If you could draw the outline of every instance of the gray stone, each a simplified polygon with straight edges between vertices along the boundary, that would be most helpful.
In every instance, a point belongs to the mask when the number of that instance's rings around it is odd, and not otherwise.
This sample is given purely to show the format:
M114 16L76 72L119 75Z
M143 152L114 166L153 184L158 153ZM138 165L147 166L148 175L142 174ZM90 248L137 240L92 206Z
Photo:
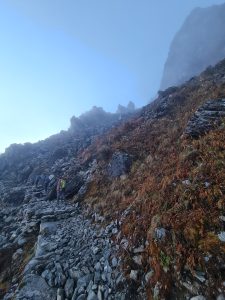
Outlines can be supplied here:
M72 300L77 300L78 290L76 287L73 293L73 295L71 299Z
M20 237L17 242L17 244L20 246L24 246L22 245L26 244L27 240L23 237Z
M65 299L64 296L64 290L60 288L58 289L57 290L57 300L64 300Z
M62 273L58 273L57 271L55 279L55 284L62 287L62 285L63 287L66 281L66 276Z
M53 287L54 285L54 277L51 271L47 270L45 270L41 275L47 282L49 286Z
M98 288L99 287L95 284L92 285L92 290L97 290Z
M104 272L107 273L111 273L112 271L112 269L109 264L108 261L106 261L104 267Z
M156 239L159 240L159 241L164 239L166 235L166 230L163 228L156 228L155 230L155 234L154 234Z
M65 293L68 298L71 298L73 294L74 284L74 280L70 278L68 279L67 279L64 289L65 289Z
M135 254L139 253L143 253L145 250L143 249L145 249L143 245L139 246L139 247L134 249L133 252Z
M49 252L50 252L54 251L57 247L57 244L54 242L50 242L45 239L42 235L39 235L38 238L36 249L35 257L36 255L36 257L44 255Z
M56 262L55 265L56 270L58 273L62 273L63 271L62 267L60 263Z
M142 265L142 256L140 255L135 256L133 257L133 261L140 266Z
M158 281L154 287L153 291L153 295L154 299L158 299L160 291L161 285Z
M193 297L189 300L206 300L206 298L204 296L200 295Z
M26 266L23 273L26 274L31 272L31 269L32 271L39 262L39 260L38 260L34 258L35 259L30 260Z
M105 282L107 281L107 274L106 273L102 273L101 275L101 279Z
M225 222L225 216L220 216L219 219L224 222Z
M114 234L114 235L118 233L118 229L117 228L113 228L112 230L112 234Z
M146 283L149 282L150 278L153 276L154 272L152 269L151 271L147 272L149 273L146 273L145 277L145 281Z
M104 291L103 287L101 286L98 287L97 299L99 300L103 300L102 293L102 291Z
M6 223L10 223L15 219L11 216L8 216L5 220Z
M112 262L112 266L113 268L117 267L118 263L117 258L115 257L113 257Z
M78 279L77 284L77 288L79 289L81 287L85 287L85 289L88 285L91 279L92 279L90 275L86 275Z
M114 177L119 177L128 173L130 170L132 164L132 160L131 156L126 153L119 152L115 152L117 153L114 153L110 162L108 166L108 172L109 176Z
M211 130L218 128L222 121L222 119L225 115L225 99L212 99L214 100L209 100L202 105L195 113L188 123L185 132L185 134L194 138L197 138L202 135L210 131Z
M92 288L93 284L93 281L91 280L88 285L87 289L86 289L88 293L89 293Z
M195 277L202 283L204 283L206 280L205 275L206 274L202 272L198 272L196 271L194 275L194 277Z
M97 262L94 267L96 271L101 271L102 268L100 262Z
M182 282L181 280L181 284L192 294L198 294L198 288L197 287L193 285L188 282Z
M71 299L74 300L86 300L86 298L85 294L83 294L79 295L77 298Z
M183 180L182 183L184 185L191 185L191 184L190 180Z
M57 229L57 223L55 222L42 222L40 225L40 234L44 236L48 235L55 234Z
M131 270L130 275L129 274L130 279L133 279L131 280L137 281L138 275L138 271L136 270Z
M94 279L94 283L97 284L99 283L101 279L101 275L100 272L95 272Z
M219 240L223 242L225 242L225 231L221 232L218 234L218 236Z
M17 260L23 253L23 249L19 248L20 249L16 249L18 250L13 254L12 258L13 260Z
M87 300L98 300L98 298L96 294L95 294L93 290L92 289L88 295Z
M121 274L119 274L116 279L116 285L118 286L122 284L124 280L123 275ZM134 275L135 275L135 274L134 273Z
M15 187L11 189L10 189L7 194L4 195L3 201L7 204L13 205L16 206L21 205L24 200L25 194L25 188L23 187Z
M92 251L95 256L99 251L99 248L97 247L92 247Z
M82 272L78 270L74 267L68 270L69 274L69 275L72 279L77 280L81 277L83 276Z
M77 293L78 295L86 293L86 291L85 287L81 286L78 290L77 288Z
M48 286L46 282L42 277L32 274L31 274L24 277L22 282L21 284L22 288L20 290L18 294L18 299L25 298L39 300L44 300L42 299L49 300L55 300L56 296L56 291Z

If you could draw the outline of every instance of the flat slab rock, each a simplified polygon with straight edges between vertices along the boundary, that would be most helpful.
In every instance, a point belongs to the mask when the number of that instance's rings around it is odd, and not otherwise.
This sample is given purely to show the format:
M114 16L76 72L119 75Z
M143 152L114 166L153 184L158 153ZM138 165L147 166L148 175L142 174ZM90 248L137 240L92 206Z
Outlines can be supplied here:
M197 110L193 116L189 121L185 130L184 134L193 138L197 138L202 135L216 128L221 125L222 121L222 118L225 118L225 99L217 99L215 100L210 100L205 103Z
M28 274L30 275L25 276L21 284L22 288L20 290L18 295L16 296L16 300L26 299L39 300L44 300L42 299L49 300L55 300L56 298L56 289L52 288L49 287L46 282L43 278L37 275L33 274Z

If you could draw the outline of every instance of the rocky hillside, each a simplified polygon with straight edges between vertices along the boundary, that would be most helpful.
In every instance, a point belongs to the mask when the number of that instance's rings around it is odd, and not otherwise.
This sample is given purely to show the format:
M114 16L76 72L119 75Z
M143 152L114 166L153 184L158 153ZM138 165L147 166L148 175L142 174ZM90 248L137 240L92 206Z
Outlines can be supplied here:
M73 165L73 170L69 181L73 181L78 169L80 170L80 165L77 161L77 155L89 146L98 136L103 134L116 125L123 123L135 113L135 109L131 112L122 115L118 113L108 113L99 107L93 107L92 110L85 113L78 118L72 116L70 127L67 131L62 131L58 134L52 136L47 139L34 144L28 143L22 145L20 144L13 144L8 148L6 150L4 154L0 155L0 183L1 187L0 192L1 197L0 201L8 203L11 201L15 204L19 204L24 200L25 190L17 189L20 185L28 182L32 182L35 176L40 175L54 174L56 176L61 176L67 169Z
M69 131L35 145L13 146L0 158L1 164L0 193L1 200L0 271L0 288L5 300L14 299L100 299L212 299L221 300L225 298L225 233L224 229L225 215L225 99L225 60L178 87L173 87L161 92L156 100L122 123L113 123L102 132L97 132L90 126L91 134L82 136L76 126L81 120L72 119L73 133ZM66 192L66 200L58 203L55 199L56 193L56 183L54 179L45 192L41 184L36 187L33 184L33 176L43 174L64 175L67 179ZM51 159L55 150L61 154ZM69 138L59 142L61 135Z
M166 62L160 88L164 89L170 86L178 85L203 71L207 66L215 64L225 57L225 4L221 5L216 5L211 7L194 9L185 21L181 28L174 38L171 45L167 61Z

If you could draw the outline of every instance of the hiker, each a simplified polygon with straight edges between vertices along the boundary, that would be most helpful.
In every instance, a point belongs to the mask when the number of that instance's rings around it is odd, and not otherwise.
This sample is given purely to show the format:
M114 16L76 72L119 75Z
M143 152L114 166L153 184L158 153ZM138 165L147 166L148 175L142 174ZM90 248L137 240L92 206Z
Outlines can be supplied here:
M60 200L65 200L65 189L66 183L65 178L59 178L57 185L57 198L58 202Z

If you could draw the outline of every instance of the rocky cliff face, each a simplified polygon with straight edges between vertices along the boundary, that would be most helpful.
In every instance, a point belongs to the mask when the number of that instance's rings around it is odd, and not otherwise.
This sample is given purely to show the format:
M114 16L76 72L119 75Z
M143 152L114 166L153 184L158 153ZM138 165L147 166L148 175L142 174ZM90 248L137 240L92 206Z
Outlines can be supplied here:
M174 38L171 45L167 61L166 62L160 88L162 90L170 86L178 85L203 71L207 66L216 64L217 62L225 57L225 4L204 8L197 8L191 12L181 28Z
M224 110L225 88L225 59L214 67L209 68L199 76L193 78L179 87L170 88L160 93L157 99L126 120L114 122L114 116L107 116L97 109L97 113L101 115L101 126L92 127L97 122L94 117L87 122L73 117L70 130L33 145L11 146L0 159L0 197L1 201L0 224L0 295L5 300L18 299L55 299L59 300L104 299L215 299L220 300L225 298L224 256L225 234L224 228L225 216L225 173L224 169L225 153L225 127ZM67 183L65 191L66 200L56 201L56 179L45 189L41 182L35 185L33 181L33 175L65 175ZM102 124L108 124L103 131Z

